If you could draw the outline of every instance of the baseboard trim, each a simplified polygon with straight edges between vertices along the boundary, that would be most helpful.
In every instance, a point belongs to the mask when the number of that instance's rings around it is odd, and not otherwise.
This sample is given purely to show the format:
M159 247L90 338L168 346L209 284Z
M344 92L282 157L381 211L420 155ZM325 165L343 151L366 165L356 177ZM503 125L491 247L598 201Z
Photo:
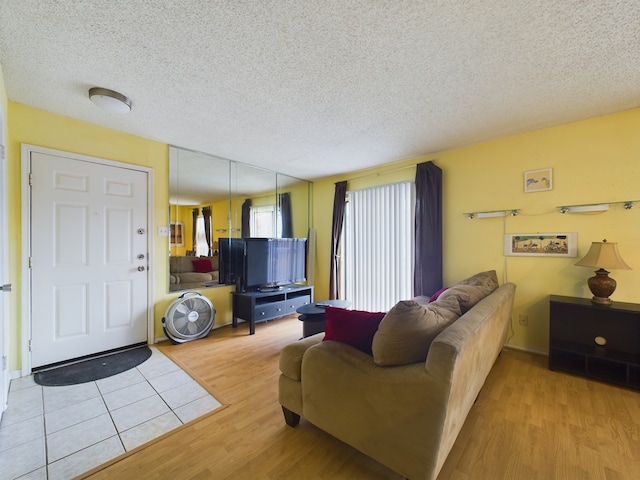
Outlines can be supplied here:
M219 324L214 324L211 330L215 330L219 328L227 326L232 325L231 321L228 322ZM164 336L159 336L161 337L155 337L154 340L154 344L158 344L157 343L166 341L170 341L168 337Z
M520 346L516 345L506 344L505 343L504 348L517 351L521 351L524 352L543 356L548 357L549 355L547 351L538 350Z

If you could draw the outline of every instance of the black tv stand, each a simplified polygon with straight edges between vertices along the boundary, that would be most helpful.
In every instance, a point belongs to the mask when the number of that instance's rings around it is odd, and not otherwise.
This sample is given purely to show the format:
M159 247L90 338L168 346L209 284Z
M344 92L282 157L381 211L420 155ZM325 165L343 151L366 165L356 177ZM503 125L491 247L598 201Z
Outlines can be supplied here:
M281 286L276 286L272 287L262 287L257 289L256 291L259 292L263 292L267 293L272 292L277 292L283 290L283 287Z
M313 286L295 285L287 285L289 286L280 287L273 291L266 291L263 289L259 291L235 292L232 293L233 299L232 305L233 311L232 324L233 328L237 328L239 318L250 322L250 335L255 334L255 324L259 322L265 321L296 313L297 308L313 302Z

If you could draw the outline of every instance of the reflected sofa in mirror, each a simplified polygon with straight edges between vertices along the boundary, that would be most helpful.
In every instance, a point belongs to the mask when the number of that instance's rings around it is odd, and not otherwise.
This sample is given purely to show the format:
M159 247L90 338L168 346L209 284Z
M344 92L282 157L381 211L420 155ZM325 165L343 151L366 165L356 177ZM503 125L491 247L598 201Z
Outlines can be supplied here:
M234 284L235 279L221 274L221 270L232 261L227 246L231 240L246 237L306 237L309 226L309 202L310 182L223 158L172 146L169 153L169 213L170 235L169 266L169 291L175 291L207 288Z

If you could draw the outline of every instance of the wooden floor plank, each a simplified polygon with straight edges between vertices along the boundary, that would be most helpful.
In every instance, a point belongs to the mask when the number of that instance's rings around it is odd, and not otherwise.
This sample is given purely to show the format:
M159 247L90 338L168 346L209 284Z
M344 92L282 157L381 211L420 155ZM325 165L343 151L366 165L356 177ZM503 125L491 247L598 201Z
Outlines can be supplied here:
M256 335L248 335L248 325L242 324L236 329L225 327L216 330L207 338L179 345L161 345L160 349L192 374L226 407L209 416L196 420L80 477L95 479L131 478L150 479L319 479L371 479L400 480L401 476L330 436L304 420L295 428L286 427L277 398L279 352L283 346L299 339L302 326L295 316L256 325ZM634 391L549 370L546 357L506 349L498 359L439 476L439 480L550 480L613 480L640 479L640 392Z

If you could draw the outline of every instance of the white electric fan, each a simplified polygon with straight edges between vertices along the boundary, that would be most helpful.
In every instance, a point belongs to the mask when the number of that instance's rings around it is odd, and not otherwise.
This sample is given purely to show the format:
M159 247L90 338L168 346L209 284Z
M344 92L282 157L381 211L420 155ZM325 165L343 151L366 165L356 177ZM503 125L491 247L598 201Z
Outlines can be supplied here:
M215 320L215 310L211 301L197 292L186 292L175 300L168 308L162 320L165 335L175 344L206 337L210 332Z

